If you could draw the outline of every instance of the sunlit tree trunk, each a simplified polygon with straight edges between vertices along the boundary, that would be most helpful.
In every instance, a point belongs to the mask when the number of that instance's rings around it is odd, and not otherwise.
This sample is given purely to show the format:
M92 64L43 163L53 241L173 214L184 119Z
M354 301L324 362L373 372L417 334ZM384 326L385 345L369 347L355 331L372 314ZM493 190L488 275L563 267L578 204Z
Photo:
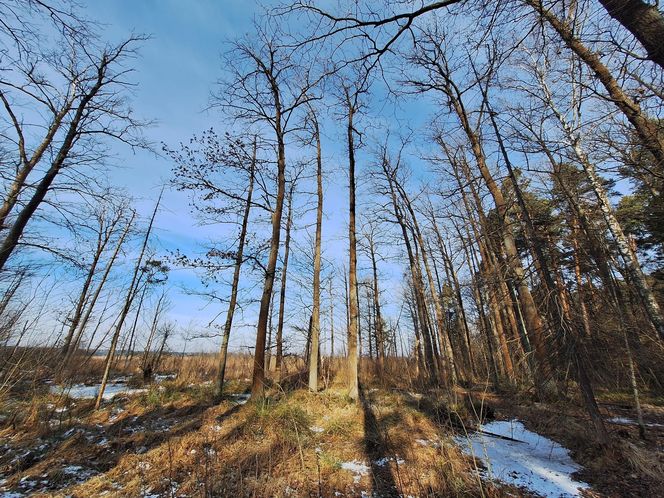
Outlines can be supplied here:
M607 66L603 64L598 54L589 49L575 34L574 27L566 20L562 20L543 5L542 0L527 0L528 4L555 30L567 46L571 50L591 69L595 77L599 80L606 90L611 102L613 102L631 124L644 146L660 164L664 164L664 139L660 136L657 124L646 116L640 105L625 92ZM663 53L662 45L662 39L657 35L656 41L659 55ZM663 24L660 14L659 22ZM664 333L664 327L659 333Z
M357 284L357 252L356 229L356 190L355 175L354 114L356 109L354 101L350 94L348 88L344 88L345 92L347 119L347 138L349 169L349 275L348 283L349 287L349 314L348 347L347 351L348 359L348 395L353 400L358 400L359 395L358 362L359 311L359 306Z
M309 358L309 389L316 393L318 389L319 364L318 364L320 332L320 284L321 262L321 248L323 205L322 170L322 165L320 133L316 117L312 110L311 112L315 142L316 142L316 160L317 168L316 172L317 186L316 232L315 237L314 259L312 325L312 346Z
M286 228L284 246L284 252L279 299L279 308L276 338L276 375L278 380L281 380L283 372L283 331L285 315L286 289L291 237L292 213L292 207L294 188L294 184L292 184L289 193L287 203L287 213Z
M230 298L223 331L222 341L219 352L218 371L216 381L215 396L220 397L223 392L228 351L228 347L236 304L240 278L241 268L243 263L244 253L244 249L250 214L254 184L255 173L257 157L257 140L254 136L252 152L252 157L249 172L249 184L247 189L247 193L235 262Z

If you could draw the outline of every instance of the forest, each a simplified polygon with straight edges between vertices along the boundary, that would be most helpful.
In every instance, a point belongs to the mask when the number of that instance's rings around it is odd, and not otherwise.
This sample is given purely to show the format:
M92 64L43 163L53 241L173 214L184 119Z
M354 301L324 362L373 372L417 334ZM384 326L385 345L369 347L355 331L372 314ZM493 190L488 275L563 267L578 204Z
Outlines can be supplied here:
M663 496L664 469L664 11L657 0L278 0L180 1L0 0L0 496L108 497L573 497Z

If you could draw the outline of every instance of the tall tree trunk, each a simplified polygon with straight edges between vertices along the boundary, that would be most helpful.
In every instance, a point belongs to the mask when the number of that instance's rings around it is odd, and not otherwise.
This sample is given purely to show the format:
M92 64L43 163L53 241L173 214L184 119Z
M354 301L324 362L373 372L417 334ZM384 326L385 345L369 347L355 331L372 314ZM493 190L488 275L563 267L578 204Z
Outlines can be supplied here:
M335 354L334 343L334 298L332 290L332 278L330 278L329 285L330 307L330 339L331 343L330 348L330 358L334 358Z
M645 148L652 153L657 162L664 165L664 138L660 137L657 124L646 116L638 103L629 97L612 74L607 66L603 64L599 56L582 43L576 35L572 26L559 18L551 11L543 6L542 0L526 0L541 17L545 21L556 31L567 46L590 68L606 90L610 99L632 125ZM662 40L658 35L657 40L658 52L663 53Z
M395 217L398 224L400 226L409 262L410 273L418 318L421 338L423 345L427 373L431 376L429 381L439 381L440 379L438 368L433 352L433 348L430 329L428 325L428 317L425 294L423 289L424 285L418 260L409 236L409 228L403 212L399 204L397 189L395 185L395 172L390 165L387 157L382 157L382 169L388 183L389 193L392 206Z
M575 217L572 226L572 243L575 281L577 289L577 298L581 315L583 326L584 335L588 338L592 335L589 315L585 299L580 260L578 237L579 228Z
M430 297L434 305L434 309L439 339L447 365L448 382L452 385L457 384L457 370L450 341L445 336L445 321L444 314L439 297L436 292L436 288L430 267L427 253L424 241L415 212L411 204L410 200L402 186L397 184L397 187L400 192L410 216L415 236L419 243L422 261L424 266L430 293Z
M544 324L527 283L524 269L518 253L513 233L513 225L508 212L508 205L501 190L495 181L489 169L480 139L470 123L458 89L450 79L450 87L448 95L468 139L480 173L494 201L499 216L502 229L502 239L508 268L513 275L530 341L533 345L537 359L537 366L540 371L539 375L535 375L535 381L541 391L541 381L550 379L551 375L548 352L546 345L546 332Z
M289 192L287 204L287 216L284 249L284 257L281 277L281 281L278 318L276 340L276 374L279 381L281 380L283 372L283 332L285 311L286 291L287 277L290 248L291 235L292 215L292 204L295 185L292 184Z
M149 286L147 281L143 284L143 289L141 292L130 334L128 340L128 348L124 353L126 354L125 367L126 368L133 357L135 346L136 328L137 330L138 322L146 294ZM141 275L136 285L137 289L140 287L140 282L142 275ZM125 344L124 342L119 352L122 354Z
M368 243L372 268L373 288L373 299L375 318L374 322L376 339L376 345L378 364L378 369L380 377L382 378L384 371L385 341L380 301L380 292L379 287L375 245L373 238L372 236Z
M622 24L626 29L630 31L646 50L650 59L664 69L664 29L664 17L658 7L658 1L654 5L641 0L599 0L610 16Z
M284 137L282 126L281 106L279 92L273 84L273 90L275 109L275 131L277 142L277 193L275 206L272 216L272 230L270 242L270 248L266 270L265 279L261 298L258 318L254 358L251 393L253 398L262 398L264 394L265 371L264 367L265 349L268 321L270 312L270 306L280 243L281 223L285 193L285 172L286 166Z
M95 252L80 294L71 321L61 352L61 356L66 356L81 318L86 301L88 298L88 292L93 281L97 266L111 235L113 227L109 227L104 237L103 221L103 217L100 224L98 237Z
M32 196L19 212L16 218L9 228L0 246L0 273L4 268L5 264L15 249L28 223L45 198L55 179L61 171L75 144L81 133L80 127L85 118L90 103L97 95L103 86L110 60L104 57L98 69L95 83L83 97L70 121L60 146L50 166L40 181L36 184ZM16 198L2 214L5 218L15 203Z
M543 90L547 93L549 106L554 113L565 133L577 159L584 171L597 200L606 224L616 243L616 246L625 266L626 270L642 301L649 318L660 339L664 341L664 316L645 276L637 257L630 247L630 243L615 215L610 199L594 166L581 146L581 137L572 128L564 116L559 112L550 96L548 89L544 81L540 80Z
M358 358L359 314L359 307L357 283L357 252L356 229L356 200L354 126L353 120L355 111L355 104L347 88L345 94L348 114L347 127L347 137L349 168L349 277L348 281L349 287L349 314L348 347L347 351L348 359L348 395L352 400L357 401L359 397Z
M254 184L257 155L257 138L254 136L252 152L252 156L249 173L249 182L236 255L230 298L223 331L222 342L220 347L217 373L215 394L217 398L220 398L223 392L223 388L225 377L229 341L232 328L234 313L237 302L237 296L242 265L244 261L244 249L250 214Z
M320 133L317 120L312 109L314 133L316 144L317 171L316 175L317 181L317 194L316 227L314 256L313 295L312 322L312 346L309 359L309 389L316 393L318 389L319 364L318 366L320 331L320 283L321 261L321 248L323 205L322 170L322 163Z

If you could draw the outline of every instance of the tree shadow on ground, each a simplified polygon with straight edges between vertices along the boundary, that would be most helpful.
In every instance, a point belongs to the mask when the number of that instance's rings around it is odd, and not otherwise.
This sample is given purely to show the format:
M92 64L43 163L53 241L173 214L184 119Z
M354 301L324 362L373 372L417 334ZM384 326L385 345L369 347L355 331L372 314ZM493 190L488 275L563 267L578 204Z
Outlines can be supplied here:
M363 388L360 392L360 399L363 411L365 432L364 439L365 453L369 461L373 484L373 493L378 496L383 497L396 497L401 496L396 480L391 468L391 464L398 465L396 456L391 451L374 412L368 395Z
M5 479L4 492L55 492L75 484L79 485L91 478L114 468L124 456L135 454L143 454L175 438L184 436L201 428L205 412L214 405L208 403L199 403L181 408L157 407L139 416L128 416L108 424L80 424L56 431L50 436L36 439L37 446L23 453L20 457L0 467L0 471ZM223 412L217 419L230 417L242 407L238 404ZM35 485L28 483L33 476ZM40 490L35 488L38 482ZM24 490L25 485L32 486Z

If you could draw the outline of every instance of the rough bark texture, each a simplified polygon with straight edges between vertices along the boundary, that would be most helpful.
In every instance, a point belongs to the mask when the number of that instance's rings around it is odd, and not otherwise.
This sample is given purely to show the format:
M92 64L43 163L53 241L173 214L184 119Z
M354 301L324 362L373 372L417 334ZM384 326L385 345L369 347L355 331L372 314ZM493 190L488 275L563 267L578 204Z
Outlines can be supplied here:
M639 104L629 97L609 70L602 62L598 55L582 43L575 35L571 27L567 23L562 21L552 12L544 7L540 0L527 0L540 15L559 35L568 47L594 72L595 76L603 85L612 101L630 122L644 146L655 158L659 163L664 164L664 140L658 133L658 126L644 114ZM662 42L660 37L660 47Z
M280 94L276 81L268 76L270 83L274 101L275 113L275 134L277 141L277 192L275 206L272 215L272 229L269 254L266 268L264 284L260 304L257 327L251 391L252 397L259 398L263 397L265 376L265 352L267 329L270 310L270 306L280 242L282 216L285 193L285 173L286 165L284 135L282 125L282 114Z
M664 69L664 17L658 8L657 3L653 5L640 0L599 0L609 15L623 25L645 48L649 58Z

